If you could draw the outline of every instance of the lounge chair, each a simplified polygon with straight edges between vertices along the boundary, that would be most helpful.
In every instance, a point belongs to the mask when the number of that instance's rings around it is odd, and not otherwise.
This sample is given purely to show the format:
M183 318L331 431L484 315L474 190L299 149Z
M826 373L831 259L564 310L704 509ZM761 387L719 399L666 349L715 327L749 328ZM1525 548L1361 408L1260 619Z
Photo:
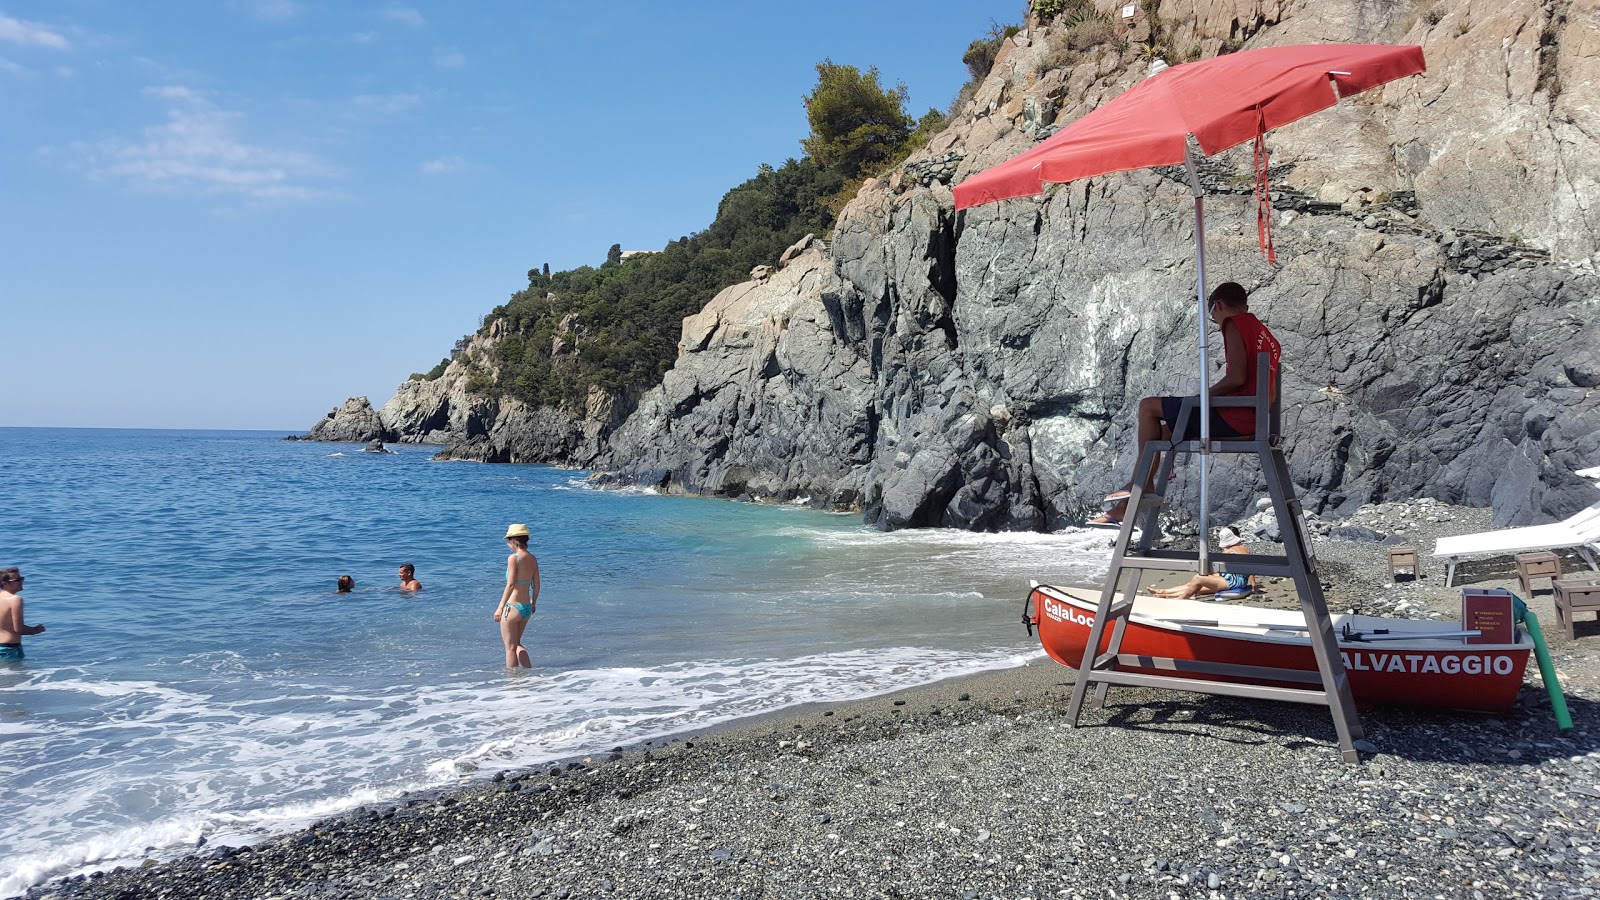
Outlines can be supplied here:
M1575 549L1594 571L1600 572L1597 555L1600 551L1600 503L1596 503L1564 520L1553 523L1441 538L1437 541L1433 557L1446 559L1447 568L1446 587L1452 586L1457 563L1463 558L1478 556L1500 556L1538 550Z

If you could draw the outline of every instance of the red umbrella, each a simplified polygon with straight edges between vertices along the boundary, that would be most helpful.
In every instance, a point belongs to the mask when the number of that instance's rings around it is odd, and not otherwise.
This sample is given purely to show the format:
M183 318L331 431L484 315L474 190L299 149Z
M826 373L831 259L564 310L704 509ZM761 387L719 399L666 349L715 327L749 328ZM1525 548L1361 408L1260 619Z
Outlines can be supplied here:
M1341 98L1426 69L1422 49L1414 46L1323 44L1290 46L1244 51L1162 70L1028 151L965 180L954 188L957 209L1043 192L1044 185L1143 167L1185 164L1195 204L1200 347L1202 454L1209 445L1210 404L1206 342L1206 295L1203 203L1189 137L1209 156L1254 139L1256 144L1258 223L1263 249L1273 258L1267 227L1270 212L1266 189L1266 156L1262 139L1266 131L1334 105ZM1201 465L1201 534L1207 534L1209 506L1206 466ZM1207 550L1201 545L1203 570Z
M1059 183L1124 170L1185 163L1191 134L1207 156L1261 136L1264 132L1335 105L1338 99L1426 69L1420 46L1322 44L1288 46L1238 52L1203 61L1171 67L1147 79L1025 153L964 181L954 188L957 209L1042 192L1045 182Z

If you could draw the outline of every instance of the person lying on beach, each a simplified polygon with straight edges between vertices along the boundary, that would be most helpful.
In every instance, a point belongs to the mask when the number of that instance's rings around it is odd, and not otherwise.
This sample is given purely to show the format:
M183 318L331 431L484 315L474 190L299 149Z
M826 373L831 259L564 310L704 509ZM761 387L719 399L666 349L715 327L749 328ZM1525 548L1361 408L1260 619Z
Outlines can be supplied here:
M351 593L355 585L352 575L341 575L337 580L337 593Z
M400 582L399 589L404 592L415 592L421 590L423 586L415 577L413 564L407 563L401 565L398 571Z
M21 594L24 584L24 577L16 567L0 569L0 662L18 662L24 659L21 639L22 635L36 635L46 631L44 624L31 626L24 624L24 602Z
M1170 588L1154 588L1149 591L1152 596L1165 598L1186 599L1229 592L1245 591L1250 589L1251 579L1235 573L1197 574L1183 585ZM1219 530L1219 543L1224 553L1249 555L1250 551L1243 543L1236 529L1229 526Z
M521 641L528 622L535 610L540 588L540 576L537 560L527 549L529 532L525 524L515 523L510 525L504 539L512 552L507 558L505 587L492 619L499 623L506 656L506 668L531 668L531 659Z
M1261 321L1248 310L1248 293L1237 283L1227 282L1217 286L1210 296L1210 315L1223 333L1226 365L1223 376L1210 389L1211 396L1254 396L1258 393L1256 355L1260 352L1270 353L1270 379L1277 383L1281 349L1278 341ZM1170 440L1184 397L1145 397L1139 403L1136 460L1141 456L1147 443L1153 439ZM1214 441L1252 437L1255 427L1253 411L1245 408L1212 409L1210 435ZM1122 488L1105 496L1107 501L1117 501L1107 512L1088 521L1089 527L1120 528L1133 486L1131 480ZM1193 415L1179 440L1198 440L1200 435L1199 415ZM1157 453L1144 489L1147 495L1156 490L1153 482L1161 460ZM1272 390L1270 384L1258 389Z

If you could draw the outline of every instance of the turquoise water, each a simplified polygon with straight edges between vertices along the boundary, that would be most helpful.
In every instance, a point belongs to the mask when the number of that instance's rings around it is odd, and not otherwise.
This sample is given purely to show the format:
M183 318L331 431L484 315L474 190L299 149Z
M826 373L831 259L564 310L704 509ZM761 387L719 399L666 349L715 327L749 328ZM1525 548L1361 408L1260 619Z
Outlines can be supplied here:
M1017 665L1039 652L1017 623L1028 580L1090 580L1103 573L1110 553L1103 532L997 536L945 531L878 533L846 517L797 508L588 489L582 471L430 461L433 448L395 445L396 455L364 454L358 445L295 443L261 432L0 429L0 564L24 568L28 620L49 630L26 640L27 662L0 670L0 739L5 747L7 814L0 822L0 897L50 877L179 853L199 841L245 843L367 802L810 702L853 699L969 672ZM526 639L535 668L508 673L492 614L503 585L506 523L527 522L545 587ZM408 596L392 589L400 562L413 562L425 590ZM355 576L354 595L333 593L339 574Z

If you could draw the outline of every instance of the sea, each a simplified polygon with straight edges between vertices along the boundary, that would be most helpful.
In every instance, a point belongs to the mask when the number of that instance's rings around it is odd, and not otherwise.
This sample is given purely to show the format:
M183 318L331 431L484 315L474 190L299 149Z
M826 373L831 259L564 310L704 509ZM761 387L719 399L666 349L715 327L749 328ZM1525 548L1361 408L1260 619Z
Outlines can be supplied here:
M1091 581L1104 575L1111 553L1106 532L982 535L952 530L874 531L853 514L591 487L583 470L433 461L434 447L391 444L392 454L365 453L361 445L282 441L282 432L0 428L0 564L23 568L27 620L48 630L25 639L26 661L0 667L0 898L55 877L180 856L202 846L247 844L360 806L817 702L853 700L965 674L1017 666L1041 654L1019 621L1030 580ZM506 526L526 522L544 587L525 639L534 668L508 671L493 612L504 583ZM397 568L412 562L423 591L399 593ZM353 575L355 592L336 594L336 578Z

